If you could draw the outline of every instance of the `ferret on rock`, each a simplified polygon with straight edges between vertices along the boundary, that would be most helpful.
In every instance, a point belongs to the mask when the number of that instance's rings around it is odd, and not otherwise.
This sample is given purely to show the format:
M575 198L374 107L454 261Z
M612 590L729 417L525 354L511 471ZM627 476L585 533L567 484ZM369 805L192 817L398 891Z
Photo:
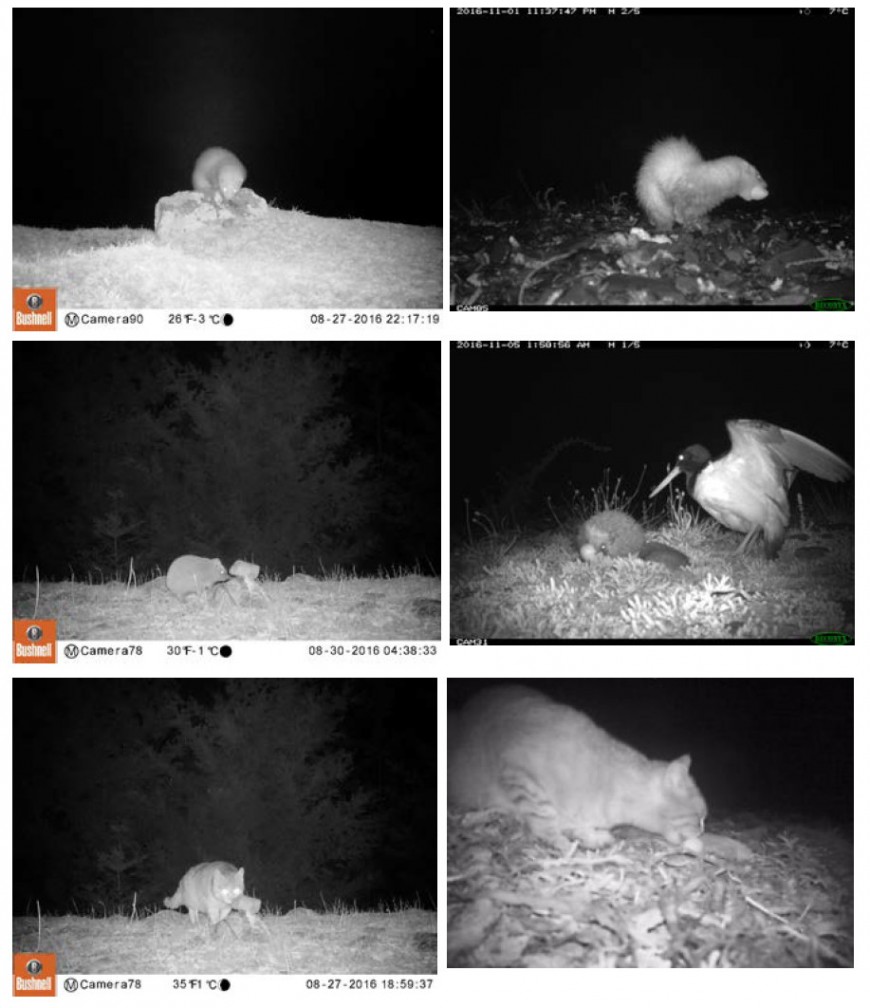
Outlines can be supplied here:
M635 189L638 201L654 226L660 230L671 230L675 223L686 225L699 221L712 209L728 199L738 196L747 201L765 199L769 193L766 184L756 168L742 158L729 156L706 162L696 147L683 137L669 137L656 142L646 154L637 175Z
M228 202L235 198L246 177L246 169L237 156L230 151L219 147L205 149L197 158L192 175L193 188L216 203Z

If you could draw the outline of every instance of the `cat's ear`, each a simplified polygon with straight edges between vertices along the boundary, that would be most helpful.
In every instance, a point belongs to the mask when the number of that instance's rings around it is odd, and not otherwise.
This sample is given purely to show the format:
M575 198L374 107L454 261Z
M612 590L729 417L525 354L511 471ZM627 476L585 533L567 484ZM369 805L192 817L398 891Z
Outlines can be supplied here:
M667 784L674 788L681 789L686 787L689 780L689 770L691 763L691 756L685 755L668 764L665 773L665 779Z

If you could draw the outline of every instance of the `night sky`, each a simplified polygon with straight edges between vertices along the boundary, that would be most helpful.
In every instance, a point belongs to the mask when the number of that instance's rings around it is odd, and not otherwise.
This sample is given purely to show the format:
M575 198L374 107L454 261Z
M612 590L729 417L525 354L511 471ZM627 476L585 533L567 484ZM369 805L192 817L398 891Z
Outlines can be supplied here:
M13 223L64 228L113 226L152 227L157 199L191 187L190 176L196 156L208 146L228 147L248 168L247 186L282 209L297 208L318 216L370 219L429 225L442 222L442 11L437 9L199 9L53 9L49 18L40 8L13 11Z
M579 708L607 732L651 758L672 760L687 753L692 756L692 773L707 802L712 832L717 817L747 813L826 820L850 829L853 821L854 715L853 679L631 679L582 679L448 680L448 707L457 708L480 689L502 682L521 683L539 690L552 699Z
M754 164L769 185L770 197L760 206L774 214L854 208L854 12L830 14L822 7L808 15L792 10L681 11L648 9L587 14L461 16L451 12L451 197L488 203L505 196L523 198L553 186L553 197L579 202L633 192L634 177L647 147L666 135L686 135L708 160L734 154ZM832 95L836 95L835 127L829 131Z
M434 910L436 898L436 688L434 679L266 680L17 679L13 685L13 913L35 914L38 899L43 913L129 913L136 893L139 907L161 906L188 867L206 861L226 861L245 869L246 892L260 897L268 910L357 904L360 909L413 904Z
M132 561L141 576L183 554L250 560L283 577L300 570L316 575L337 568L362 574L416 568L430 575L440 567L440 344L436 342L355 342L122 343L18 342L13 347L13 429L15 473L13 495L14 580L34 579L37 564L42 578L114 577Z
M805 351L795 343L649 343L636 350L595 346L590 350L532 349L451 349L451 526L454 534L465 535L465 497L474 509L499 495L499 473L511 484L534 467L561 440L577 436L606 451L575 445L560 453L539 475L529 501L532 512L546 513L546 495L561 500L570 496L571 486L586 493L601 482L605 468L610 468L611 487L620 476L623 490L633 491L647 466L638 503L655 487L683 449L694 442L707 446L714 458L730 450L725 421L746 418L766 421L812 438L854 465L854 343L841 350L820 342ZM802 473L795 482L793 494L813 484L834 487Z

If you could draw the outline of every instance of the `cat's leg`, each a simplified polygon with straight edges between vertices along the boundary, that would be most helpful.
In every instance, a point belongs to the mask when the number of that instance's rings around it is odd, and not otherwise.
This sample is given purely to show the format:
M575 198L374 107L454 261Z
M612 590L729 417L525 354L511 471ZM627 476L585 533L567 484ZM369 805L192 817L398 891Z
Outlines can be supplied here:
M212 926L215 926L228 917L232 909L232 904L228 904L221 902L216 902L210 905L209 912L209 918Z
M558 828L554 821L540 818L530 818L525 820L528 829L535 837L550 844L562 852L566 852L570 845L566 837Z
M566 840L562 834L554 806L533 776L523 769L508 766L503 769L499 781L500 787L510 809L526 826L535 837L544 840L562 850L566 849Z
M189 907L188 910L189 918L193 926L196 926L198 919L198 912L196 909Z

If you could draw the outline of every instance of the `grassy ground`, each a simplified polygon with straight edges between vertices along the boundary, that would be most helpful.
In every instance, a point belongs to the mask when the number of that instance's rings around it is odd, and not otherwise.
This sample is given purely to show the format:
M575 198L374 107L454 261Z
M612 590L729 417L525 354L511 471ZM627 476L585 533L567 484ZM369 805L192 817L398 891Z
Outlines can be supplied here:
M735 552L743 538L702 515L679 489L665 500L662 512L639 515L650 539L677 548L689 557L690 565L674 570L633 557L581 562L575 540L577 530L589 511L589 503L565 520L555 519L548 530L530 531L477 517L468 523L464 541L454 548L451 566L451 637L499 639L673 640L805 640L818 633L839 632L854 636L854 528L830 508L815 507L812 519L798 498L794 519L779 559L768 562L757 544L744 555ZM600 498L592 505L626 503Z
M261 582L255 595L241 594L238 603L221 590L201 599L177 600L160 581L136 588L116 583L92 584L77 582L16 584L13 589L13 618L57 619L59 640L130 641L165 640L440 640L440 578L407 571L378 577L358 577L336 574L316 578L303 575Z
M271 208L265 218L240 222L229 229L201 227L190 235L160 243L152 231L125 229L84 229L74 232L22 227L13 228L13 275L16 286L57 286L59 304L64 308L102 307L123 310L166 308L273 308L442 308L443 231L439 228L357 220L331 219Z
M316 912L298 907L284 915L279 912L261 914L254 928L240 915L233 914L215 927L191 925L186 914L165 910L133 916L16 917L13 921L13 952L27 952L46 947L58 954L58 973L119 974L123 975L150 974L423 974L436 972L437 950L437 913L411 908L395 912Z

